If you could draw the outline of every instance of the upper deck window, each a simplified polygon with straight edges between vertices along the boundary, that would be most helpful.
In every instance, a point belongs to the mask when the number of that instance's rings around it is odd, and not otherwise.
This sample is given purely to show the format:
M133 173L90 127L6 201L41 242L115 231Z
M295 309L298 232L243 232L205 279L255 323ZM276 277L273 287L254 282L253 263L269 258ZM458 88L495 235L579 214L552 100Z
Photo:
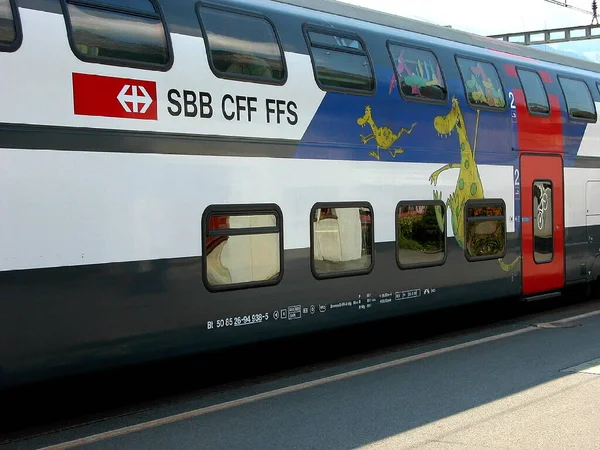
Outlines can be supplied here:
M0 50L13 49L17 44L18 35L17 28L17 24L15 19L16 11L12 2L8 0L0 0Z
M539 74L533 71L521 69L517 69L519 78L523 87L526 101L529 112L533 114L549 114L550 110L546 92Z
M389 86L389 94L395 85L397 85L402 96L407 99L442 101L446 101L447 97L447 91L442 73L436 56L430 51L413 48L389 43L388 48L394 69L394 74Z
M153 0L65 0L68 13L66 14L70 37L75 54L83 61L164 70L169 68L171 60L166 30L158 7Z
M588 87L584 81L560 76L558 78L564 94L568 112L571 119L586 121L596 121L597 113Z
M372 93L375 88L375 84L372 66L364 45L358 36L331 30L318 30L311 28L306 28L306 34L309 45L309 49L318 85L324 90L345 91L364 93Z
M286 77L286 71L283 54L278 36L273 25L264 17L248 13L240 13L213 7L199 6L198 13L205 38L206 45L212 70L216 75L224 78L263 82L277 84L284 84Z
M457 61L464 85L468 102L475 107L484 107L498 109L504 109L506 106L504 91L497 72L495 68L491 63L475 60L465 58L457 57Z
M112 8L125 9L145 13L152 14L156 14L157 12L154 5L148 0L92 0L92 2L105 5ZM87 1L81 0L85 3Z

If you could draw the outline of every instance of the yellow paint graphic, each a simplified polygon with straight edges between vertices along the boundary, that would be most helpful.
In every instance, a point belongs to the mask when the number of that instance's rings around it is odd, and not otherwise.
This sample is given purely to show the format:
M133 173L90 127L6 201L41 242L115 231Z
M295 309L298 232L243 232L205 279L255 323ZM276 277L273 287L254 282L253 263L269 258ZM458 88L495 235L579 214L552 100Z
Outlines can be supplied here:
M434 117L434 127L440 137L450 136L456 131L460 147L461 160L459 164L454 163L445 165L431 174L429 180L435 187L439 175L449 169L460 169L455 190L448 198L446 203L451 215L451 223L455 238L460 247L464 247L465 232L464 225L465 205L468 199L484 199L484 191L483 186L475 158L480 113L477 109L477 117L474 146L472 147L468 137L464 118L457 99L453 97L451 110L447 115ZM520 255L509 265L498 259L503 270L508 271L512 270L520 260ZM434 189L433 198L437 200L442 200L442 192ZM442 214L438 213L438 224L443 225Z
M368 124L373 132L367 135L360 135L360 136L364 145L374 138L377 145L377 151L371 151L369 154L378 160L380 160L380 149L387 150L390 154L393 157L404 152L403 148L398 148L393 150L389 148L400 138L403 133L410 134L417 123L413 123L410 129L402 128L396 135L388 126L378 127L373 120L371 108L368 104L365 108L365 114L357 120L357 124L363 127Z

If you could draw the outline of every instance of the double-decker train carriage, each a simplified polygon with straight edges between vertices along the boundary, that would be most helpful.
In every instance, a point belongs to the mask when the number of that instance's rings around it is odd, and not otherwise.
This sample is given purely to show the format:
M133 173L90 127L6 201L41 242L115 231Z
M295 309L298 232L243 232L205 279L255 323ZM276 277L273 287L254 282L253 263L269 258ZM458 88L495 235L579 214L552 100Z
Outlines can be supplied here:
M595 282L599 274L600 182L598 106L600 71L597 64L331 1L214 0L0 0L0 385L5 387L53 376L181 355L422 311L504 297L552 295L570 284Z

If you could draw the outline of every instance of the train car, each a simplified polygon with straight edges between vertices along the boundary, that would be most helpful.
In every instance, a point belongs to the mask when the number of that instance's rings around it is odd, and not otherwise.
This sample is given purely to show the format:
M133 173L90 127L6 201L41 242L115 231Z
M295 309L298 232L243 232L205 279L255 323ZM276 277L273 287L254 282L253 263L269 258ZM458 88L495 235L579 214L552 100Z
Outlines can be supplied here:
M600 65L332 1L314 0L0 0L0 385L4 388L58 376L196 353L390 317L500 298L550 296L575 283L595 283L600 273L600 134L598 120Z

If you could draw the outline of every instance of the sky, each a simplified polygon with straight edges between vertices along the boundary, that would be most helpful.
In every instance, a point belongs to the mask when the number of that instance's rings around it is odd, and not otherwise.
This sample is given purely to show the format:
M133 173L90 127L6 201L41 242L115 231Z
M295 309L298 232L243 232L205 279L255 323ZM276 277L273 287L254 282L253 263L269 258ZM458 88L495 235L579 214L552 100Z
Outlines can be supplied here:
M591 15L550 3L543 0L451 0L406 1L390 0L339 0L344 2L354 4L440 25L451 25L453 28L483 35L489 35L585 25L590 24L592 19ZM546 45L542 48L566 53L600 63L600 38L590 40ZM569 5L590 11L592 0L566 0Z

